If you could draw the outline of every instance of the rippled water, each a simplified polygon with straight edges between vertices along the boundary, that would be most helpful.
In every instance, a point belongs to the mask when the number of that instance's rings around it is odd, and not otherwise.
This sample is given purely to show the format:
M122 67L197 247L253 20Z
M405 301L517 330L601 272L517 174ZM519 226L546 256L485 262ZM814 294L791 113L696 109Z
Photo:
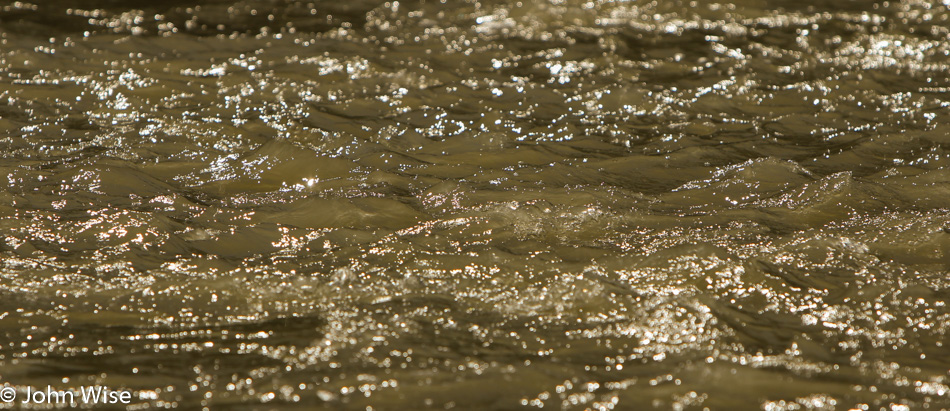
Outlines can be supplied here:
M46 0L0 3L0 172L8 184L0 193L0 385L65 388L96 384L133 390L135 409L227 407L358 409L785 409L950 409L950 307L950 151L950 13L947 2L846 0L630 1L463 1Z

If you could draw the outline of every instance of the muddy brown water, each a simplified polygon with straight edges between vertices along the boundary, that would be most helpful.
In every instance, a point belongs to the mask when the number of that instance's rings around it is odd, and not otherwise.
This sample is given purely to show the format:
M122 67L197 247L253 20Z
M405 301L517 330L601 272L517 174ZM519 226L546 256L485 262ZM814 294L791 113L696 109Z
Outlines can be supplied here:
M131 409L651 409L950 409L949 273L950 263L950 2L942 1L604 1L233 1L0 1L0 177L0 383L19 391L49 386L62 391L96 385L131 391ZM0 407L47 407L18 401Z

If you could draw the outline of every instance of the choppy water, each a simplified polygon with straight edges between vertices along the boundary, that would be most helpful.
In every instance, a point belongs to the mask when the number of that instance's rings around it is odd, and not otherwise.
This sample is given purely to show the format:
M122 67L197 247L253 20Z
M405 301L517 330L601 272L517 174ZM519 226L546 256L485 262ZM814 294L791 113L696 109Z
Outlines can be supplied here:
M0 3L0 173L7 182L0 195L0 385L65 389L94 384L133 390L135 408L193 408L458 409L908 409L950 409L950 280L950 116L950 13L947 1L575 1L202 1L44 0Z

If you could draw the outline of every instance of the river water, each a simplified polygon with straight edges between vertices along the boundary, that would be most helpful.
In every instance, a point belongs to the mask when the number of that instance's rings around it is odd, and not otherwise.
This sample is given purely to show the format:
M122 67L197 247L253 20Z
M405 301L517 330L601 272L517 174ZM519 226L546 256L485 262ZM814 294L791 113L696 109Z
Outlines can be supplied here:
M93 385L132 391L133 409L548 409L950 409L950 280L950 209L950 13L947 0L513 1L84 0L0 1L0 175L7 182L0 195L0 382L21 392L45 386L65 391Z

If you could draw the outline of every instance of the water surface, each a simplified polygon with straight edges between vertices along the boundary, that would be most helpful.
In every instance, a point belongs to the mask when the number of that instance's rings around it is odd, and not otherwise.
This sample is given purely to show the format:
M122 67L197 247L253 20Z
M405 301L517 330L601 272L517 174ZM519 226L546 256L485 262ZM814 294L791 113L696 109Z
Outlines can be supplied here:
M950 408L950 307L950 151L950 13L947 2L846 0L630 1L470 1L46 0L33 3L0 1L0 174L7 183L0 193L0 384L64 389L96 384L133 391L135 408L400 409L943 409Z

